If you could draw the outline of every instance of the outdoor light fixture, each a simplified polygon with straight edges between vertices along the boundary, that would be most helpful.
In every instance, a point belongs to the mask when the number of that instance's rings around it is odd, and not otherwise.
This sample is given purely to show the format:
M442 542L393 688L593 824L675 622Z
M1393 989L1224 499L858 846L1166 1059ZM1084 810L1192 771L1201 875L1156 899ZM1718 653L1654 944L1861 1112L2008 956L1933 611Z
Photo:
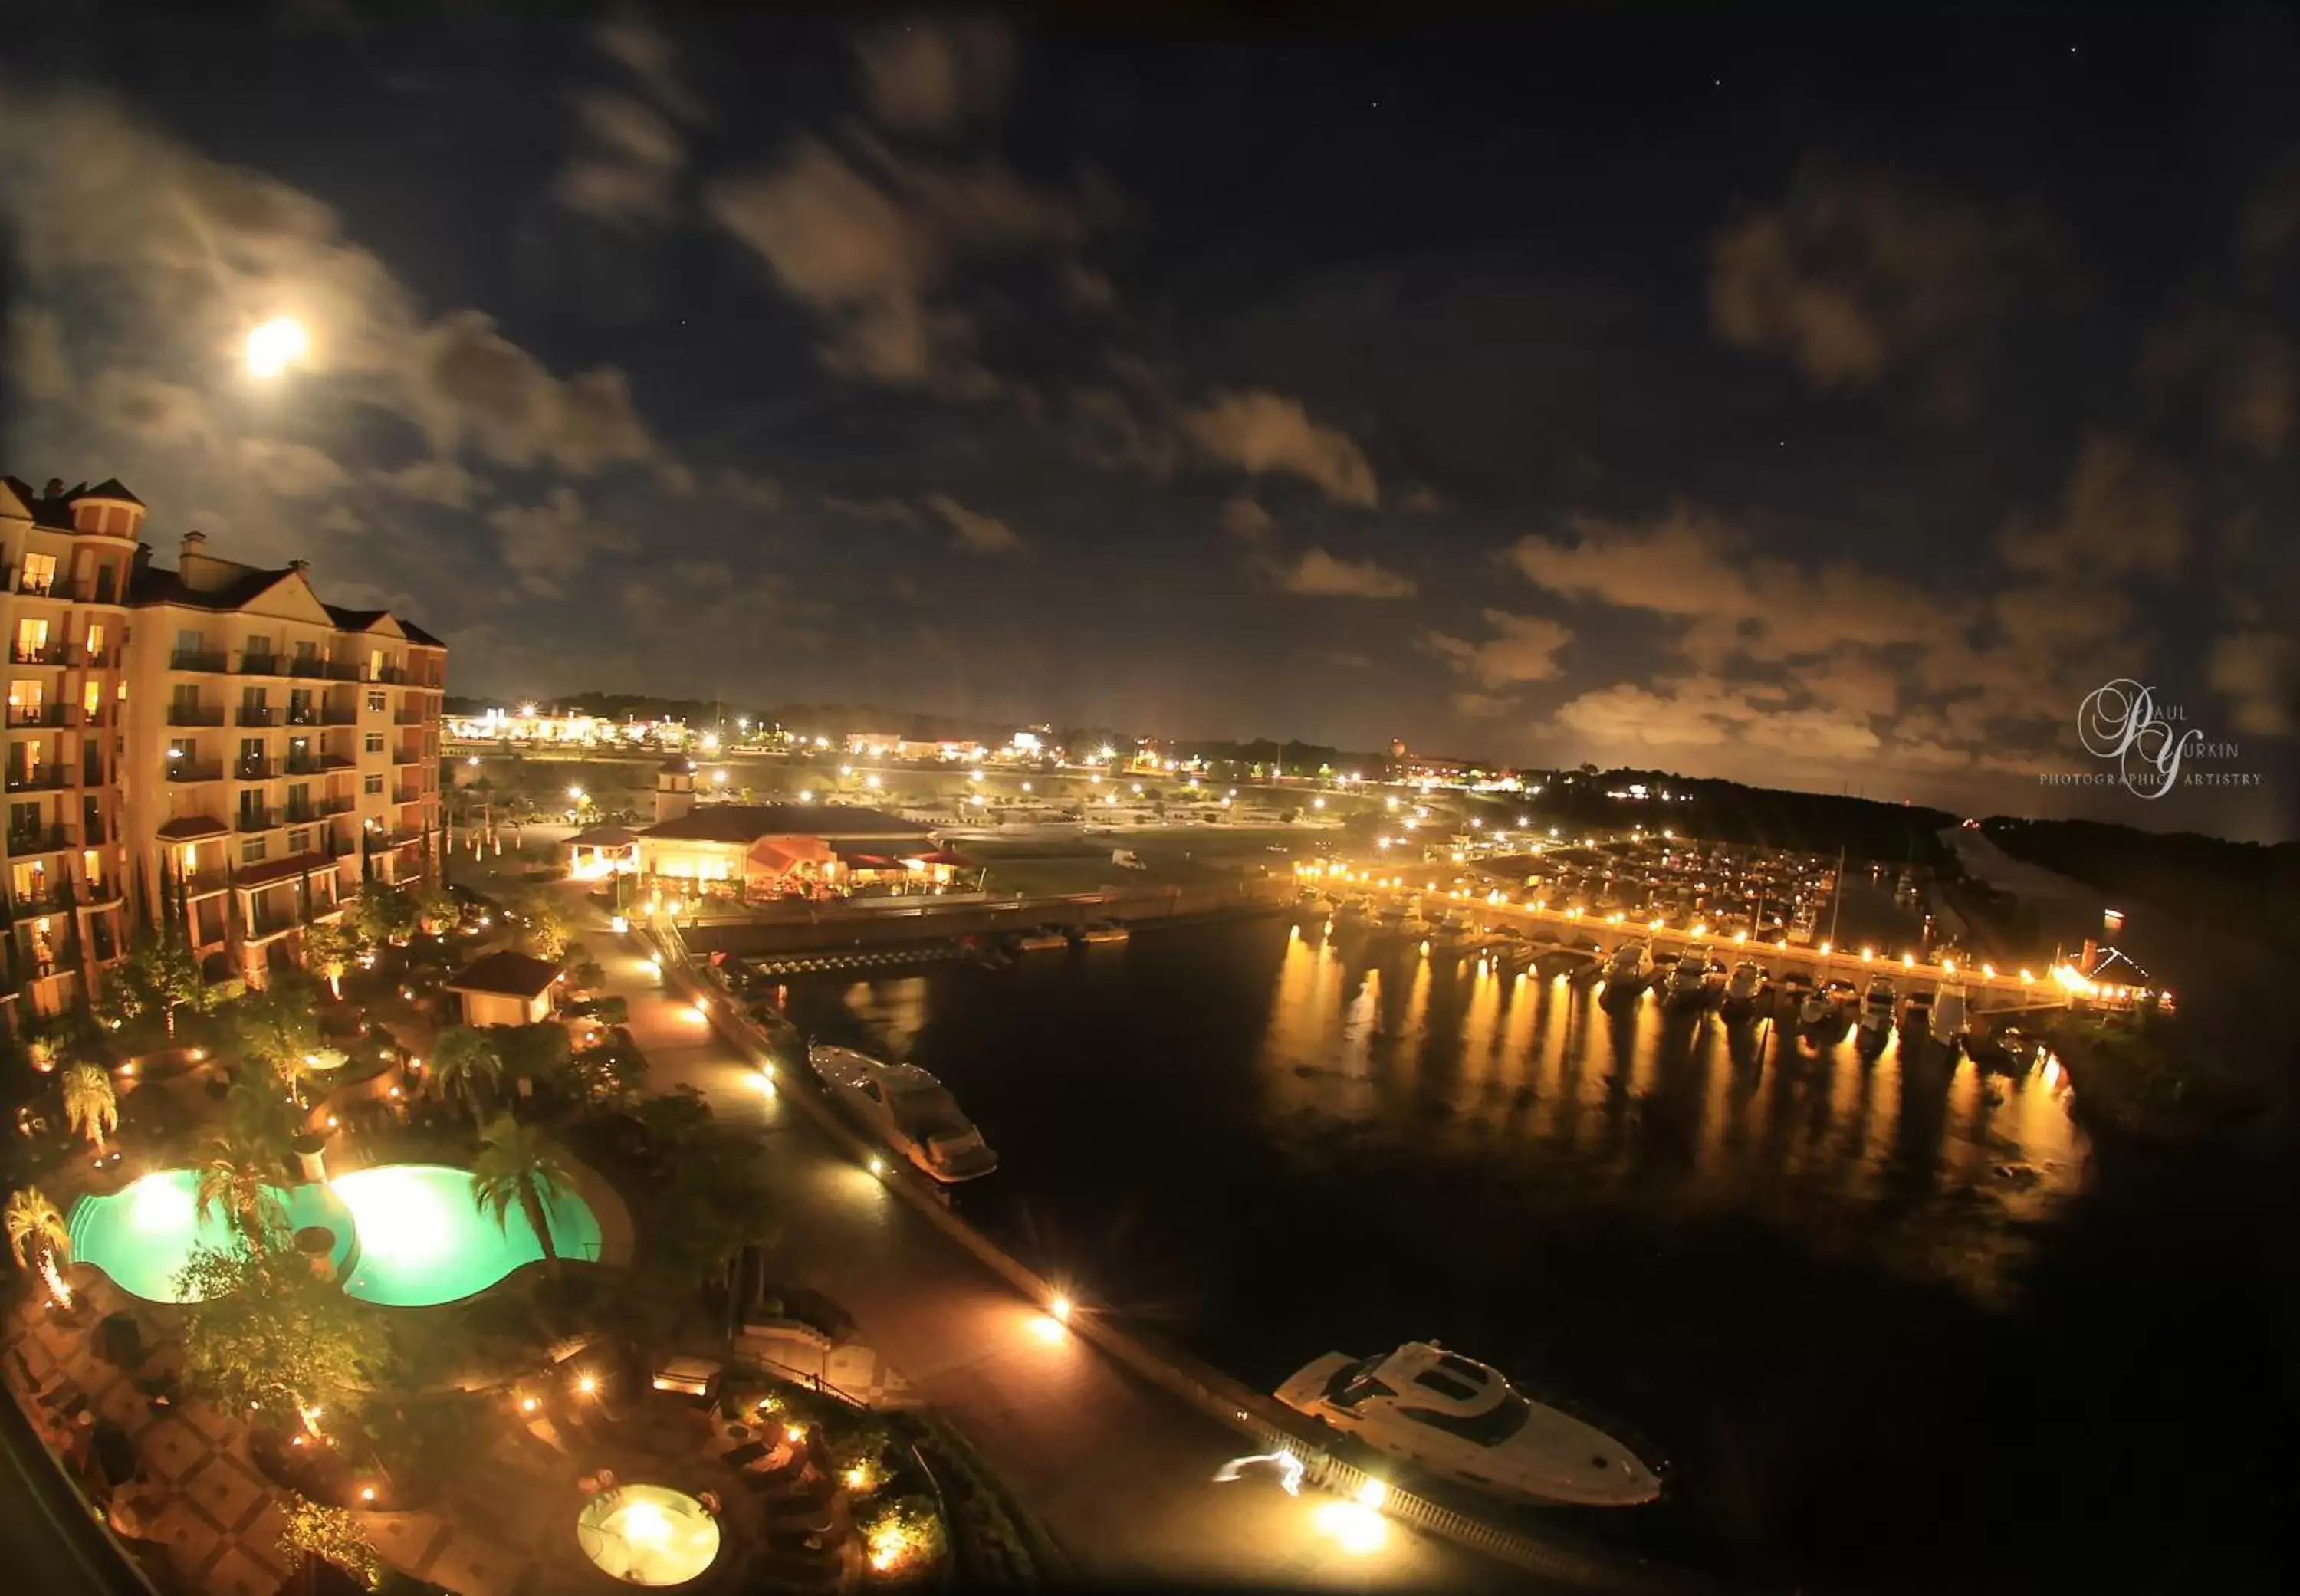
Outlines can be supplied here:
M885 1172L886 1167L884 1161L879 1156L873 1154L869 1157L867 1163L868 1169L873 1176L881 1176Z
M588 1372L577 1377L576 1387L579 1395L591 1396L596 1394L597 1388L596 1377Z
M1054 1319L1063 1324L1068 1324L1071 1317L1072 1304L1067 1295L1057 1293L1048 1302L1048 1311Z

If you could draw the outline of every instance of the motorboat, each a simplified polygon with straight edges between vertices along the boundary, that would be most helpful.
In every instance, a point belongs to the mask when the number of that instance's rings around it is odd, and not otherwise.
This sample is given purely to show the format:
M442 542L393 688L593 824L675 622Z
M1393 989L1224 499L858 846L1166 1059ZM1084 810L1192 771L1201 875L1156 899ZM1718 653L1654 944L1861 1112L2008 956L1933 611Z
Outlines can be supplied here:
M1724 985L1722 1004L1729 1015L1746 1016L1753 1012L1764 988L1766 975L1762 966L1752 960L1743 960L1734 966Z
M1688 949L1676 962L1671 971L1665 995L1666 1000L1671 1006L1688 1006L1706 1002L1709 989L1709 957L1706 948Z
M1606 961L1604 971L1607 990L1621 988L1629 991L1642 991L1653 981L1654 974L1654 966L1649 944L1643 938L1632 938L1622 943Z
M1846 1007L1853 998L1854 990L1850 983L1842 979L1830 979L1813 990L1802 1005L1798 1016L1801 1024L1809 1028L1817 1028L1842 1022Z
M1662 1492L1659 1475L1626 1445L1579 1418L1523 1397L1496 1369L1434 1343L1418 1342L1363 1359L1334 1351L1304 1367L1278 1389L1279 1400L1381 1452L1404 1459L1430 1474L1498 1496L1572 1505L1627 1507L1654 1500Z
M1913 1043L1921 1043L1929 1035L1936 996L1932 992L1919 991L1911 993L1904 1002L1900 1016L1900 1031L1904 1049Z
M1872 977L1862 998L1859 1023L1863 1030L1883 1033L1891 1031L1898 1006L1897 988L1890 977L1879 974Z
M1429 941L1431 953L1443 956L1460 956L1469 952L1476 939L1476 930L1464 915L1456 912L1448 914L1430 931Z
M2033 1066L2041 1050L2038 1040L2014 1026L1996 1029L1985 1024L1970 1027L1962 1038L1964 1050L1982 1070L2006 1075L2021 1075Z
M1529 941L1519 934L1509 932L1492 938L1486 945L1484 956L1490 968L1498 973L1514 973L1529 968L1536 959L1536 950Z
M1120 945L1129 941L1130 933L1127 926L1120 921L1105 919L1089 923L1074 934L1074 940L1081 946Z
M1291 917L1296 924L1304 926L1324 922L1336 914L1335 907L1324 894L1313 889L1304 889L1297 897L1291 910Z
M1069 935L1059 927L1042 926L1018 934L1011 939L1010 947L1014 952L1036 952L1062 951L1070 946Z
M807 1049L808 1064L832 1098L893 1149L937 1182L948 1185L978 1178L996 1169L998 1159L941 1082L916 1065L889 1063L845 1047L815 1043Z
M1804 971L1792 971L1783 977L1776 991L1773 1011L1777 1018L1785 1017L1789 1022L1802 1021L1804 1009L1814 991L1812 977Z
M1969 1029L1969 1003L1962 985L1946 985L1941 988L1929 1018L1929 1031L1934 1040L1954 1054L1963 1042Z
M1352 899L1343 903L1332 912L1332 924L1337 928L1363 927L1373 919L1372 906L1367 899L1361 897Z

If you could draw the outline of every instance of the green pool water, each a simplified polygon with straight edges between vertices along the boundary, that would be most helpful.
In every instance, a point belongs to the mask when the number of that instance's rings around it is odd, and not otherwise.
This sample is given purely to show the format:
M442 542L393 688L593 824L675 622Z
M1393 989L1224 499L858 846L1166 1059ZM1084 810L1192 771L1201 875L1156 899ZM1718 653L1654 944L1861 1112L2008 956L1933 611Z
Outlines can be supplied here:
M336 1234L335 1261L348 1294L379 1305L422 1308L474 1295L542 1254L540 1245L515 1208L503 1227L472 1204L469 1172L446 1166L388 1165L340 1176L326 1185L304 1184L279 1193L293 1226L324 1226ZM227 1246L232 1239L229 1223L221 1214L196 1214L196 1173L181 1168L147 1175L115 1194L82 1198L69 1218L72 1257L103 1269L123 1290L151 1301L177 1301L174 1279L196 1245ZM596 1261L602 1234L596 1217L580 1197L571 1193L550 1205L552 1235L561 1257Z

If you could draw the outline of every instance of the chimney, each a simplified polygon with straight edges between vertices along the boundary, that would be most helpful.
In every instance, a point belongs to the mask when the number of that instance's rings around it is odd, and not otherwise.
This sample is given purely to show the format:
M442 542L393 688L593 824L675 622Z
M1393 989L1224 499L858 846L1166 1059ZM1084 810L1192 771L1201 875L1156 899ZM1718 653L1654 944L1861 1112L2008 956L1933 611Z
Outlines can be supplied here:
M51 478L46 482L43 495L45 499L54 500L63 496L64 486L62 478Z
M308 574L310 568L310 562L303 558L289 561L288 569L304 577L308 580Z
M204 553L205 534L197 530L187 531L182 539L179 553L179 563L186 563Z

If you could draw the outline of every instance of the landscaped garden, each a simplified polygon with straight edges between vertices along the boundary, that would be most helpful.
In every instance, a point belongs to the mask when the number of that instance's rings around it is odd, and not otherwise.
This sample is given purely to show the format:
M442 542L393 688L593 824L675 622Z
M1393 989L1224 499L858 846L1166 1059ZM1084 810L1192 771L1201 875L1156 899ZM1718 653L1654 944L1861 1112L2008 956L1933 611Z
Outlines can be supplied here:
M832 1590L911 1584L951 1567L946 1503L915 1431L712 1356L703 1384L659 1377L679 1356L726 1351L728 1268L764 1211L755 1139L719 1122L693 1092L648 1093L646 1064L570 919L564 888L491 900L371 886L305 937L310 973L279 972L261 990L205 980L179 949L139 943L96 1012L52 1024L22 1050L32 1092L13 1139L7 1230L19 1282L10 1372L21 1397L115 1526L175 1588L230 1590L229 1542L259 1565L361 1589L424 1579L472 1592L605 1582ZM546 1020L521 1026L463 1026L451 974L503 944L556 967ZM181 1438L195 1434L269 1500L237 1528L192 1500L214 1477Z

